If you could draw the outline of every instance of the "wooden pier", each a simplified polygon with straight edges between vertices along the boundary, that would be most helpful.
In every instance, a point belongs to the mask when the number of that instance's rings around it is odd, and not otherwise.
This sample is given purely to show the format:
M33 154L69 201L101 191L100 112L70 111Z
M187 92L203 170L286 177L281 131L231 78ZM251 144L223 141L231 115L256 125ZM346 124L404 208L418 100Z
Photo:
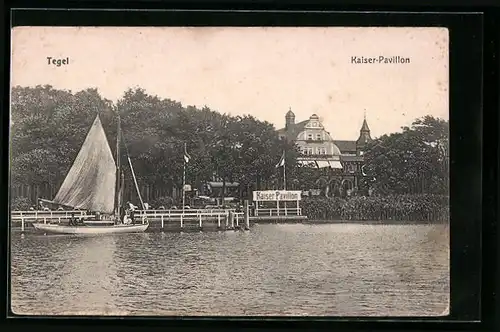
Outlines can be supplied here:
M137 218L141 219L146 218L150 224L150 229L169 230L188 230L192 229L207 230L229 230L239 228L244 221L244 212L236 212L235 210L227 209L213 210L201 209L199 210L170 210L142 210L137 212Z
M228 209L210 210L206 209L194 210L140 210L136 211L135 216L136 220L141 222L147 219L150 225L148 230L171 230L175 231L190 230L226 230L237 229L243 226L249 228L249 218L245 218L244 212L238 212ZM83 218L86 223L97 223L95 214L88 214L84 211L76 210L70 211L11 211L11 220L13 224L20 223L21 231L24 232L29 225L34 222L53 223L63 223L68 222L72 215L78 219Z
M74 216L79 219L90 220L96 219L94 214L90 214L85 211L78 210L66 211L57 211L35 210L32 211L11 211L11 223L20 222L21 226L21 231L24 232L27 225L28 224L36 222L43 222L44 224L58 222L56 223L66 222Z
M276 208L267 208L257 207L251 211L249 202L245 201L243 211L237 211L233 209L193 209L179 210L175 209L169 210L139 210L135 211L135 221L142 223L147 220L149 224L148 231L218 230L249 229L251 223L275 223L298 222L307 220L307 216L302 215L302 211L298 204L293 207L287 207L286 204L278 204ZM104 222L96 220L96 215L79 210L74 210L70 211L11 211L11 217L12 225L20 225L22 233L35 222L52 223L64 223L68 222L72 215L88 224L98 223L102 224Z
M288 191L284 190L278 191L266 190L268 191L253 191L253 200L255 205L254 214L250 218L253 222L268 223L274 223L297 222L307 220L307 216L303 215L300 205L301 195L301 191ZM269 207L274 205L276 207Z

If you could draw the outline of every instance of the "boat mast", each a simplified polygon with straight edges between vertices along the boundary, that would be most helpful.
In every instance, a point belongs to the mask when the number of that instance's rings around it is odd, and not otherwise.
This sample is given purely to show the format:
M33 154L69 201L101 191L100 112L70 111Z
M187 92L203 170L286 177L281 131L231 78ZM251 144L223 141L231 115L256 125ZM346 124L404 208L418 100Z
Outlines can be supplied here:
M182 211L184 214L185 206L185 196L186 178L186 159L187 149L187 145L188 144L184 143L184 147L183 162L184 160L183 167L183 175L182 200Z
M144 202L143 202L141 194L139 188L137 180L130 157L130 156L125 140L122 135L122 140L123 140L127 157L129 166L131 171L137 194L141 204L142 209L144 210L145 208Z
M120 117L118 109L117 110L117 129L116 152L116 164L117 168L116 177L116 201L115 216L120 217L121 201L121 185L122 187L121 175L120 150L121 125L120 121Z

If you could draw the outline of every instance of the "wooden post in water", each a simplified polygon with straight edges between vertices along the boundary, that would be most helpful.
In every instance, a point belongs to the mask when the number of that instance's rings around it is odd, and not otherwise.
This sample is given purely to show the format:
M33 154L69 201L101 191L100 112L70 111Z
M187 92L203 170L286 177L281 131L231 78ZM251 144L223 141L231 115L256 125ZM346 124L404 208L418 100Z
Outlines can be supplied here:
M234 228L234 212L233 214L231 210L229 213L229 215L231 222L231 228L235 229Z
M161 219L161 227L163 231L164 228L164 217L162 214Z
M180 221L180 226L182 230L183 227L183 214L181 214Z
M245 229L249 229L249 204L248 200L245 200L244 203L244 213Z
M24 218L21 218L21 231L24 232L25 230L25 225Z
M200 213L199 216L199 227L202 228L202 213Z
M220 228L221 224L220 226L221 220L221 216L219 212L218 215L218 219L217 217L218 221L218 228Z

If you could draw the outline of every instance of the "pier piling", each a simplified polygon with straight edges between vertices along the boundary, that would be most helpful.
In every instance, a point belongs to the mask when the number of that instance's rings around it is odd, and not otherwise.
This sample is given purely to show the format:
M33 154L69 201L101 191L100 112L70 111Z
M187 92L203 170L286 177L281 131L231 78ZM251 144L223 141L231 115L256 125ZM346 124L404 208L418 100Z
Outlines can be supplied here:
M245 228L248 229L249 229L249 202L250 201L246 200L244 202L244 216Z

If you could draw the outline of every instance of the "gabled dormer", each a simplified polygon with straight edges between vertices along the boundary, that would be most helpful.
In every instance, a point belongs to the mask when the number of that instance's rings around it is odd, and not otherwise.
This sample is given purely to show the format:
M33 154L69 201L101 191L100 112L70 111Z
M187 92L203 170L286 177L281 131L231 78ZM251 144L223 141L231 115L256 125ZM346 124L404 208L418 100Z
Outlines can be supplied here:
M304 127L304 128L309 129L314 129L323 130L324 128L318 116L319 115L313 114L309 119L309 120Z

